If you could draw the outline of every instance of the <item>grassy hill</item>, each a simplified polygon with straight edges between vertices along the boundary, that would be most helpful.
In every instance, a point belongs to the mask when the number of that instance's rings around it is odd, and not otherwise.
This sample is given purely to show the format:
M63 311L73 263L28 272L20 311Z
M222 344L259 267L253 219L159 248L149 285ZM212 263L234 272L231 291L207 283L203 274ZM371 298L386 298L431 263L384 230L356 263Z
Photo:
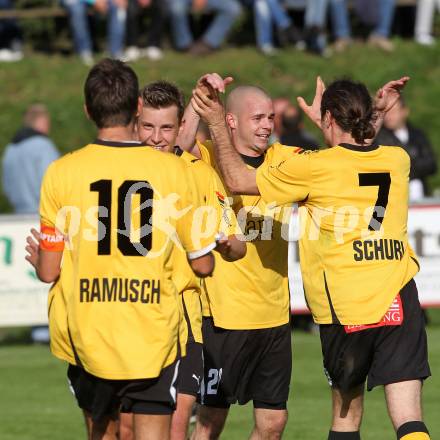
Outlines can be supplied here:
M412 79L406 92L407 101L411 109L411 118L414 124L426 130L440 158L440 120L439 115L440 89L440 46L433 48L423 48L409 41L396 41L397 49L392 55L357 43L347 52L325 59L292 50L281 51L273 59L262 56L253 48L227 49L208 57L197 59L169 51L161 62L142 60L134 64L142 85L158 78L174 81L189 95L196 79L204 73L213 71L233 76L238 84L250 83L262 86L274 96L286 95L293 99L300 94L309 99L313 96L316 75L320 75L328 82L340 76L347 76L363 81L374 91L387 81L408 74ZM73 57L28 54L24 60L15 64L1 64L0 69L0 154L20 124L23 111L31 102L40 101L46 103L53 117L52 137L61 151L66 152L80 147L94 138L94 129L84 116L83 107L82 88L88 69ZM4 197L0 195L0 212L8 212L10 208ZM431 179L431 186L440 188L440 173Z

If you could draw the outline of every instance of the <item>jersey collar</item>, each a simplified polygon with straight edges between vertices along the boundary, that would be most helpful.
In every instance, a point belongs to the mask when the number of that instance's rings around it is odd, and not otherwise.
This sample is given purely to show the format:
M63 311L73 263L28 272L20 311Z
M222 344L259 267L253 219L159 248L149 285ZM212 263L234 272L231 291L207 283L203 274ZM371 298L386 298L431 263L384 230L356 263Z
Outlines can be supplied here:
M175 146L173 151L175 155L180 157L181 156L183 155L184 151L185 150L182 150L179 146Z
M354 151L363 152L368 152L373 151L379 148L379 145L375 143L370 144L372 145L365 146L355 145L346 143L342 143L338 146Z
M138 141L111 141L99 139L96 139L93 143L93 144L98 145L112 147L145 147L146 145Z
M253 157L255 156L249 156L242 154L240 154L241 157L244 162L248 165L254 168L257 168L263 164L265 157L265 155L263 154L259 156Z

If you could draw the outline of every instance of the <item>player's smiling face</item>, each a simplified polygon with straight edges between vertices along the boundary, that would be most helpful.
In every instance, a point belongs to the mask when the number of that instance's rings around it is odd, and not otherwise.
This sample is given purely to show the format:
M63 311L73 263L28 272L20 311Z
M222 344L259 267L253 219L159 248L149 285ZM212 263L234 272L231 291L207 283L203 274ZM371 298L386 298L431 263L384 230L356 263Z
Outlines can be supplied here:
M178 111L177 106L172 106L165 108L156 109L151 107L146 107L144 106L139 116L137 126L139 140L145 144L161 151L167 152L171 152L174 148L180 127L178 116Z
M261 154L268 148L269 140L274 128L274 110L272 100L259 95L246 99L246 103L242 104L240 111L236 116L236 129L237 141L243 146L250 149L256 153Z

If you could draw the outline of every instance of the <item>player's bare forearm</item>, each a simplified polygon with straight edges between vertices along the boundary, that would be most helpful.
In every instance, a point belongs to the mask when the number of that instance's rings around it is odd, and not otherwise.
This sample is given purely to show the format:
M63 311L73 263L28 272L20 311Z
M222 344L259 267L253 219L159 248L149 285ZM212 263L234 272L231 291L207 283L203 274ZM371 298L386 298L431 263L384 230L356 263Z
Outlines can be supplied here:
M375 134L374 139L378 134L379 132L382 127L384 120L385 113L381 111L375 110L375 114L372 122L375 132Z
M60 274L61 267L62 251L57 252L47 251L39 249L39 255L38 262L36 268L36 273L39 279L46 283L50 283L55 282L58 278Z
M208 124L208 126L215 149L216 161L219 167L225 183L227 187L232 194L243 194L258 195L259 191L256 182L256 171L247 167L233 145L228 131L224 122L218 124Z
M182 150L187 151L200 158L200 153L199 149L195 146L196 142L196 136L200 120L200 116L198 114L194 109L191 103L189 103L185 110L182 123L183 123L182 128L177 138L176 143Z

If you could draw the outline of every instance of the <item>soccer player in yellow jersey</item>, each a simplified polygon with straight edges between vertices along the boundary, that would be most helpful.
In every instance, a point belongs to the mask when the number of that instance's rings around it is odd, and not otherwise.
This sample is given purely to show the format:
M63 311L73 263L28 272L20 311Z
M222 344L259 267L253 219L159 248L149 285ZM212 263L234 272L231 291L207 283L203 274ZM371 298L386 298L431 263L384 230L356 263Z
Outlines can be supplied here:
M211 278L203 280L207 299L203 309L204 367L204 378L194 439L213 439L220 437L231 403L245 404L252 399L254 407L255 424L250 438L280 438L288 418L286 404L289 393L292 357L291 350L290 309L287 270L287 234L290 215L290 205L280 209L268 204L259 196L246 196L238 192L231 194L232 204L248 246L246 258L230 264L216 257L216 270ZM268 141L273 129L274 112L271 98L261 88L243 85L234 89L228 96L226 121L232 134L233 144L250 170L264 168L294 154L297 149L276 144L269 146ZM201 145L199 141L192 152L217 168L211 141ZM208 74L199 81L219 89L224 88L230 80L223 81L217 74ZM199 119L188 106L185 116L184 134L190 132L188 125ZM193 144L190 136L183 143L187 145Z
M282 204L299 201L304 234L300 241L300 260L306 298L315 321L319 324L325 370L332 389L333 419L329 440L359 440L365 382L368 390L383 384L389 414L399 440L425 440L430 438L422 417L421 394L423 381L431 375L427 355L427 337L414 278L419 269L417 259L408 243L407 226L410 158L401 147L376 145L372 142L383 115L393 106L408 78L387 83L379 92L374 103L364 85L347 80L335 81L325 90L322 80L318 79L316 96L311 107L300 97L299 104L321 130L329 149L300 154L266 168L251 170L245 165L233 146L222 118L220 101L213 92L209 96L200 89L195 91L192 105L207 121L216 141L216 153L227 186L241 193L260 194L268 202Z
M219 177L212 167L176 146L176 139L180 131L184 109L184 97L176 86L166 81L158 81L147 85L140 92L143 106L138 118L137 129L139 138L144 144L163 152L177 155L186 164L198 187L206 209L211 209L218 220L218 231L225 236L218 239L216 249L226 261L233 261L243 257L246 250L246 243L235 238L236 222L235 215L229 206L224 188ZM173 263L173 279L180 294L179 296L183 311L183 326L186 331L186 355L181 359L177 382L177 407L172 417L171 432L171 440L186 440L191 411L200 387L203 369L201 322L200 280L194 276L187 262L183 252L176 248ZM131 419L124 413L121 417L121 440L129 440L132 434Z
M215 245L215 234L201 235L192 227L196 209L202 204L186 165L177 157L160 153L138 142L134 130L135 118L141 107L137 78L133 70L120 61L105 59L91 69L85 83L85 110L98 129L98 140L54 162L49 168L43 180L40 210L41 222L39 252L29 257L40 279L45 282L60 280L62 294L65 301L65 323L67 332L72 352L65 357L70 363L68 375L77 400L85 415L89 439L116 439L118 411L134 413L134 439L168 439L172 412L175 406L177 372L180 354L179 334L180 310L176 288L172 280L173 250L175 246L184 246L190 266L198 276L209 276L215 267L211 252ZM58 313L49 317L57 319Z

